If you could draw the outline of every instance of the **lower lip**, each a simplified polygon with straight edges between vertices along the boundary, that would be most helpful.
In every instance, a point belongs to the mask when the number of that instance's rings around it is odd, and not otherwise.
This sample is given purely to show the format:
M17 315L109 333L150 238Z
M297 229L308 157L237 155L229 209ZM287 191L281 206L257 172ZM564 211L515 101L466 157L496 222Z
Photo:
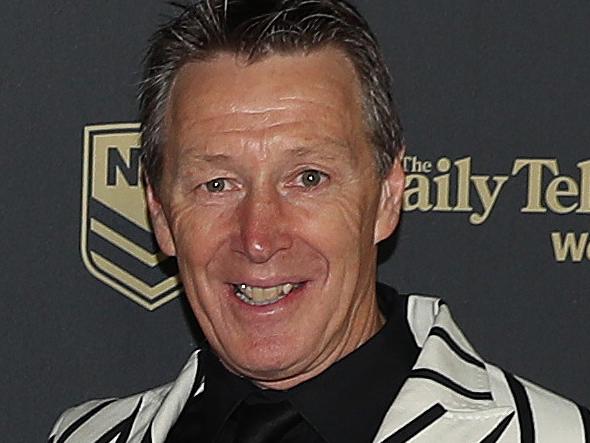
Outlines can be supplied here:
M298 287L293 289L289 294L274 303L263 305L252 305L245 302L238 298L235 294L234 286L232 284L228 285L229 298L232 300L243 310L257 314L268 314L284 309L289 305L300 299L308 285L308 282L302 282Z

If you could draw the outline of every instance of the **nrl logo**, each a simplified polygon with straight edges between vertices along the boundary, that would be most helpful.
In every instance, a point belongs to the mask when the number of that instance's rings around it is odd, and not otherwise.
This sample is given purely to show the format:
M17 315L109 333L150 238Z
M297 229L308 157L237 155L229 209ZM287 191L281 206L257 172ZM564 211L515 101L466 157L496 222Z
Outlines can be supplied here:
M135 123L114 124L86 126L84 132L84 151L81 236L81 254L86 268L95 277L148 310L153 310L176 297L182 291L175 259L164 255L160 250L151 231L140 168L139 125Z

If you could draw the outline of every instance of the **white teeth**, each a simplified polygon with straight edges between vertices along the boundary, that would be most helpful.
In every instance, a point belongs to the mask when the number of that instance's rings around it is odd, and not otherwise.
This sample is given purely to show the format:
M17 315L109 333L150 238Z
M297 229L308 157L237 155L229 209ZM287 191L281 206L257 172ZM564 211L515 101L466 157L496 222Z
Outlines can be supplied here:
M266 289L256 287L252 289L252 298L257 302L261 302L266 300Z
M300 285L288 283L286 284L280 285L268 288L257 287L249 286L245 284L234 285L236 295L243 301L252 305L265 305L274 303L288 295L291 291Z

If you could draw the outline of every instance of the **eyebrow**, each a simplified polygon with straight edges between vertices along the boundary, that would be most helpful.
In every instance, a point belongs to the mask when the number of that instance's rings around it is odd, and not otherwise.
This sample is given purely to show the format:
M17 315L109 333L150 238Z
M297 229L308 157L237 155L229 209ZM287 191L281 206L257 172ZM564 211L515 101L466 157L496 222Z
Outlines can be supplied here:
M231 156L230 156L226 154L194 154L190 156L191 160L207 162L215 162L231 160Z
M220 153L218 154L205 154L191 153L180 165L178 173L178 178L190 176L194 175L195 168L198 169L207 165L221 165L232 161L232 159L229 155Z
M319 157L330 160L337 160L342 158L342 156L349 152L348 145L345 143L330 139L319 143L315 143L310 146L297 146L293 148L287 149L287 152L294 157L299 157L312 156ZM331 149L327 152L315 149L318 147L327 147Z
M337 158L333 155L329 154L315 150L312 147L301 146L293 148L287 150L288 154L294 157L304 157L310 155L319 155L326 158L333 159Z

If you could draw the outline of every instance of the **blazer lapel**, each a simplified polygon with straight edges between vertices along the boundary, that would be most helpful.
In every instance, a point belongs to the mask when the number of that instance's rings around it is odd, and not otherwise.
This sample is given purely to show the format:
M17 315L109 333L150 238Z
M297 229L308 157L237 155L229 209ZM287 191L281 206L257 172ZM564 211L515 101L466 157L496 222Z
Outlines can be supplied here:
M418 345L422 350L410 374L386 415L373 443L419 442L455 443L460 442L495 442L517 432L513 408L496 404L492 395L486 365L469 343L453 321L447 306L435 300L411 295L408 301L408 321Z
M198 372L199 366L199 356L200 350L196 350L185 365L176 381L174 382L162 401L152 421L149 431L152 443L160 443L164 442L167 435L171 428L178 418L191 394L195 396L200 394L203 390L204 384L204 378L200 376Z

